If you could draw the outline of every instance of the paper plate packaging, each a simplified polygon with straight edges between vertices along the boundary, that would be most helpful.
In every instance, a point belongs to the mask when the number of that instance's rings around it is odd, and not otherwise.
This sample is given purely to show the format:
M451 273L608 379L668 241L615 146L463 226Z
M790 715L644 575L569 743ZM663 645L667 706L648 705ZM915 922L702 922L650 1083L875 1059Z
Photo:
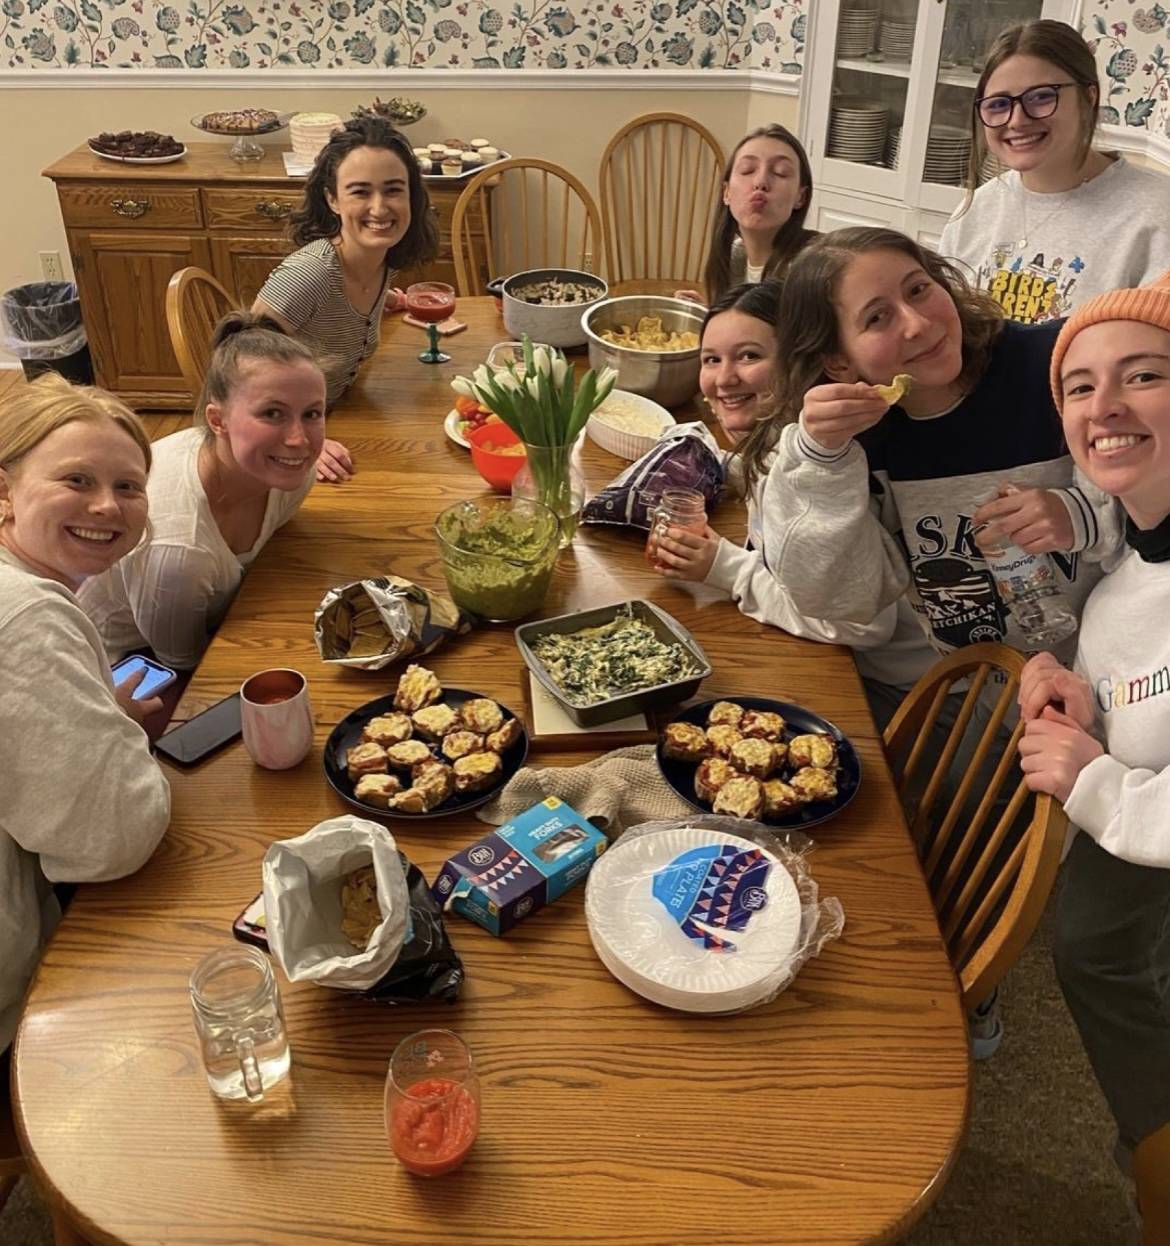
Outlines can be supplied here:
M821 899L807 861L814 842L801 832L774 832L757 822L712 816L677 821L654 822L631 828L616 840L589 879L585 907L590 936L600 960L619 982L655 1003L682 1011L712 1014L741 1012L767 1003L791 983L802 966L843 930L844 913L836 898Z
M431 890L442 908L456 911L496 935L503 934L539 908L555 900L587 875L608 844L604 834L559 798L551 796L444 862Z
M451 637L470 630L473 620L445 597L397 576L384 576L346 584L329 590L314 615L314 635L319 654L325 662L378 671L392 663L430 653Z

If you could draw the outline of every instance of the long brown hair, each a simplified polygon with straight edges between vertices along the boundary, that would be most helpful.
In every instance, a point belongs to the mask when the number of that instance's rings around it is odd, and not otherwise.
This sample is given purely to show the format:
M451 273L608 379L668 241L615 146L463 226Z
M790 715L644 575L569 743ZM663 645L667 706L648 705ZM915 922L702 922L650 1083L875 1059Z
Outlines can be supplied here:
M788 219L778 230L773 240L772 250L763 272L764 279L777 276L814 233L804 228L813 190L813 179L808 156L798 138L781 124L772 124L754 129L736 144L724 169L723 186L727 186L739 151L748 142L757 138L766 137L782 142L791 148L797 158L800 186L804 193L803 203L794 209ZM739 236L738 225L728 206L722 202L717 209L713 225L711 244L704 277L708 300L714 304L731 286L731 257L733 244Z
M1029 56L1055 64L1077 87L1075 94L1081 121L1080 163L1084 162L1090 153L1097 124L1100 104L1100 84L1095 57L1083 38L1072 26L1056 20L1040 19L1009 26L997 36L990 48L974 94L974 101L982 99L991 76L1005 61L1016 55ZM979 185L983 160L987 152L986 133L978 115L977 104L973 102L970 117L971 139L966 196L960 209L960 216L967 211Z
M851 262L859 256L882 249L898 252L917 262L931 278L948 292L957 308L962 334L962 369L959 380L969 388L983 376L1003 325L1003 310L986 294L973 288L957 267L898 231L882 227L855 227L824 234L813 239L786 269L776 328L778 367L775 408L760 419L742 443L742 452L748 490L760 474L785 425L798 421L808 389L828 381L824 360L840 350L839 324L836 298L842 276Z
M347 121L341 129L335 130L320 152L306 182L302 204L290 217L289 234L298 247L317 240L337 238L341 228L340 217L329 207L326 192L336 197L338 168L347 155L365 145L390 151L402 161L407 173L411 218L409 227L401 240L387 251L386 266L395 269L410 268L430 262L438 254L438 232L418 162L406 137L381 117L366 117Z

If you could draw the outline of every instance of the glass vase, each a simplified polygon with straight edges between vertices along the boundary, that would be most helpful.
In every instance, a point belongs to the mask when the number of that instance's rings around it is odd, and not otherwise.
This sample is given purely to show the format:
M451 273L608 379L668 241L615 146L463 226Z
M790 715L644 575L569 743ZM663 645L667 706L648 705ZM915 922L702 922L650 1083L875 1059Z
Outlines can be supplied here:
M585 485L583 477L572 462L573 445L544 446L525 443L526 462L512 479L512 496L518 498L534 498L550 508L557 516L561 523L560 548L566 548L573 539L585 498Z

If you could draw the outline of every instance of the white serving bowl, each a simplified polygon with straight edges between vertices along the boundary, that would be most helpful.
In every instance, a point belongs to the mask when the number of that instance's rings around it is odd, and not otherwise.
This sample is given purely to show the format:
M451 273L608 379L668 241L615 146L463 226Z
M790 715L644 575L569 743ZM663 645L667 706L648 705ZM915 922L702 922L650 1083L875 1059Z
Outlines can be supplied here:
M664 430L675 426L676 420L664 407L650 399L630 391L614 389L601 406L591 414L586 427L587 435L600 447L621 458L631 461L639 459L655 445ZM617 427L606 421L606 408L616 401L645 412L657 420L659 425L658 432L652 435L635 433Z

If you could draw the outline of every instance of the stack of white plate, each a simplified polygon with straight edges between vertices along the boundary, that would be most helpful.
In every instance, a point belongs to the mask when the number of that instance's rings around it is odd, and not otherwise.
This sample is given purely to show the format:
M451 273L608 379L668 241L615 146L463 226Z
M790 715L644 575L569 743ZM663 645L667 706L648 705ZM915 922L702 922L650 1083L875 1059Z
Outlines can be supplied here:
M880 163L884 155L889 113L885 107L860 100L849 100L831 108L828 148L827 153L830 157L868 163Z
M890 59L900 61L910 61L912 54L915 35L915 21L901 21L889 18L883 18L880 25L878 44L878 49Z
M585 909L591 940L600 959L617 980L654 1003L691 1013L722 1013L743 1010L763 1002L787 984L801 940L801 900L792 877L779 859L745 838L697 826L679 825L618 841L596 862L588 879Z
M897 169L900 152L900 145L902 134L902 125L891 127L886 144L884 162L889 169Z
M1006 167L988 150L984 155L980 166L979 179L979 185L995 178L1006 171Z
M939 124L931 127L928 139L923 176L925 181L939 184L960 185L965 181L970 155L970 134L961 127Z
M868 8L846 8L841 15L838 33L837 55L842 57L861 58L873 50L878 17L877 10Z
M312 164L334 130L342 126L342 119L333 113L301 113L293 116L289 122L290 138L295 159L298 164Z

